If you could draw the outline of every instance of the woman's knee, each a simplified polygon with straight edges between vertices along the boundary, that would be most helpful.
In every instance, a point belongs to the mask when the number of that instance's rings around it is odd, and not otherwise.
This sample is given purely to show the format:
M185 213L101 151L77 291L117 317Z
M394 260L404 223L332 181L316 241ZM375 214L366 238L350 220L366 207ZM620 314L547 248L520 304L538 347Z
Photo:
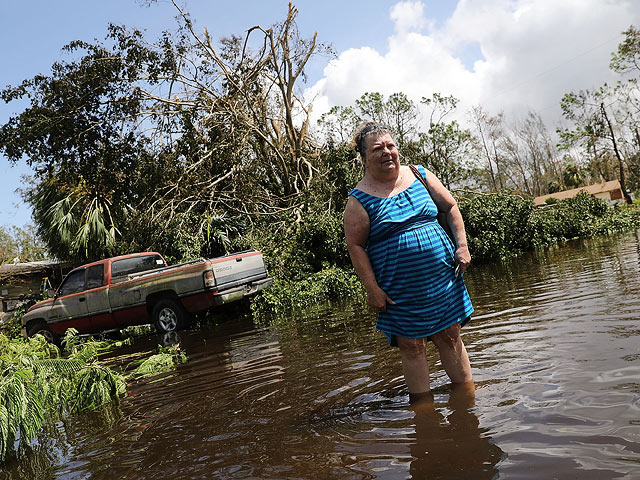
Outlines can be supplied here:
M452 349L457 347L461 341L460 333L461 327L459 323L455 323L455 324L431 336L431 339L437 348L439 349L443 348Z
M426 347L424 338L409 338L397 337L397 343L402 355L410 357L422 357L425 355L425 351Z

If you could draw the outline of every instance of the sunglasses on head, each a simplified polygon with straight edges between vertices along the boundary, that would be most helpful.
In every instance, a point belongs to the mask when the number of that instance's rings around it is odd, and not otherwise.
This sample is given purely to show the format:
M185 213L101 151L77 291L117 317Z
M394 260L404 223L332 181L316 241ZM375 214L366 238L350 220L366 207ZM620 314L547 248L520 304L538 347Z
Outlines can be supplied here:
M390 130L387 126L380 124L374 124L376 123L368 125L362 129L358 136L356 144L356 152L362 152L362 148L365 137L370 133L374 131L387 132Z

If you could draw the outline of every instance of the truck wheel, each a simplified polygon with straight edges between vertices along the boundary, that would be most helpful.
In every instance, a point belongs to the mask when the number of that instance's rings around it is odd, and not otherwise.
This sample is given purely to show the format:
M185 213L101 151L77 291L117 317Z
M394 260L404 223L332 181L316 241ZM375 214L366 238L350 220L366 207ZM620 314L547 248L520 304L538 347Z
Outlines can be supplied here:
M184 308L176 301L168 299L159 300L154 307L152 316L157 330L160 333L166 333L181 329L184 325L186 314Z
M54 344L56 339L46 323L40 322L33 324L29 324L27 328L27 333L28 337L32 337L37 334L41 335L50 343Z

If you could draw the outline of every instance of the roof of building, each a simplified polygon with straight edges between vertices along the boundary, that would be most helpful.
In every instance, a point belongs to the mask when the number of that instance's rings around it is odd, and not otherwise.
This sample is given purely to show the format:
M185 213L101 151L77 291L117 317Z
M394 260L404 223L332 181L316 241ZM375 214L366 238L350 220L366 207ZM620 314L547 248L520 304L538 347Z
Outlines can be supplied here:
M535 206L544 205L546 200L549 198L553 198L560 200L571 198L577 195L580 191L584 191L590 195L594 195L611 192L621 188L619 180L612 180L587 186L540 196L534 198Z
M26 275L32 273L44 272L45 271L60 267L64 268L71 265L67 262L62 262L58 260L43 260L43 261L9 264L0 265L0 280L17 275Z

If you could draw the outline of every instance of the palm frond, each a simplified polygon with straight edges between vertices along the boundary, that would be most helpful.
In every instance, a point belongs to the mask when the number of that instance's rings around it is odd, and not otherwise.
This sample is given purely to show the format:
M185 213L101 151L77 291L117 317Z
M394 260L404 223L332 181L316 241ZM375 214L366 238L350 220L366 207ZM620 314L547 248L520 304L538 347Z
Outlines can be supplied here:
M22 454L41 429L47 417L53 419L63 414L98 408L119 398L127 387L123 377L110 369L96 364L98 348L105 342L90 341L82 344L72 331L67 337L67 343L73 350L69 358L60 358L58 349L37 338L8 340L0 334L0 344L3 348L0 357L0 463L15 453Z
M158 345L158 353L144 360L136 369L131 372L131 376L140 378L145 377L150 377L176 369L177 364L186 362L187 360L186 354L181 351L179 344L171 346L165 347Z
M76 401L72 406L71 411L76 412L96 409L106 404L119 399L119 394L124 392L126 388L126 383L123 377L117 374L111 370L100 366L91 366L82 369L76 376Z
M79 359L43 359L45 360L40 360L34 365L37 370L42 371L42 373L49 376L53 374L60 376L72 376L81 370L86 364L86 363Z

